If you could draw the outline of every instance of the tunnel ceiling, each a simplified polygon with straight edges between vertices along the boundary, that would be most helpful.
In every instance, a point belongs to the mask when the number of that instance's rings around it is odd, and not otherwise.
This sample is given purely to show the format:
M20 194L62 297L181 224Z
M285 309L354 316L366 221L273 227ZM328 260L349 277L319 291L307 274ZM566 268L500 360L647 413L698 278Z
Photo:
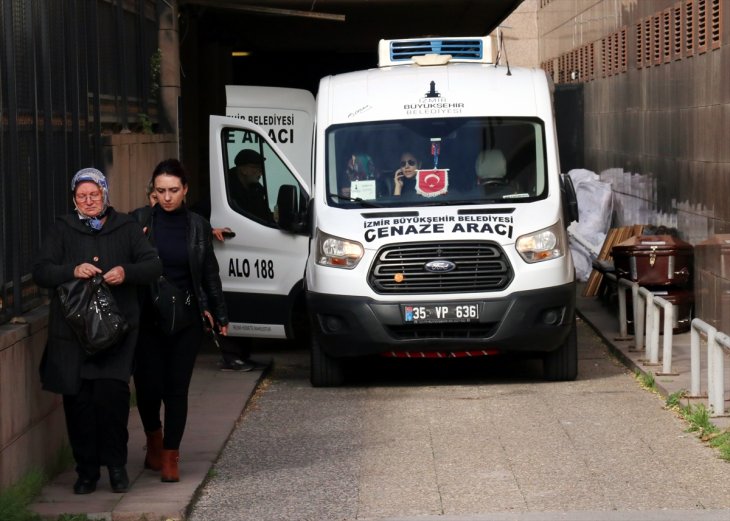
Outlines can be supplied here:
M215 0L179 0L181 11L185 16L194 16L205 22L200 27L206 31L205 38L218 40L241 50L276 52L340 52L344 53L375 52L380 39L415 37L431 35L448 36L475 36L488 34L520 4L522 0L309 0L261 0L257 1Z

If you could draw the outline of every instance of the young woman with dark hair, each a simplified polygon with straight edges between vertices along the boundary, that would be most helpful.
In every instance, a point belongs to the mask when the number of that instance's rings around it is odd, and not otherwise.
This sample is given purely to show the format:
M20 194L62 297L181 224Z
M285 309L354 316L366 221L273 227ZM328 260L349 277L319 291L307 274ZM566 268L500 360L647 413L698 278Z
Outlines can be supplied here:
M218 264L213 251L211 226L205 218L189 210L184 202L188 187L187 174L178 159L167 159L158 164L152 175L152 189L157 201L151 212L147 233L153 245L157 248L163 267L163 276L185 295L185 300L191 306L194 319L183 329L166 336L160 329L155 308L150 294L144 299L140 334L137 349L134 377L138 409L147 437L146 468L161 472L161 480L165 482L179 482L179 450L186 422L188 407L188 391L197 354L203 339L203 317L223 335L227 334L228 315L223 296ZM164 403L164 422L161 421L161 407Z

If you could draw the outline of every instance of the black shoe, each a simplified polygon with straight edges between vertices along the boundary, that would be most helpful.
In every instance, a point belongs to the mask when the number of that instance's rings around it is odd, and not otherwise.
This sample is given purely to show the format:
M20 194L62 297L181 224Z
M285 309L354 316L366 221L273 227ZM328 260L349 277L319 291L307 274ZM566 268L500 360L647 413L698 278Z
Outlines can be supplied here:
M256 368L256 366L247 360L236 359L230 362L223 360L220 363L220 371L226 371L249 372Z
M118 493L123 493L128 491L129 487L129 479L126 470L125 466L117 467L112 467L108 467L109 472L109 476L111 487L113 492Z
M84 477L79 477L75 483L73 487L74 494L78 494L80 495L93 493L96 489L97 480L92 479Z

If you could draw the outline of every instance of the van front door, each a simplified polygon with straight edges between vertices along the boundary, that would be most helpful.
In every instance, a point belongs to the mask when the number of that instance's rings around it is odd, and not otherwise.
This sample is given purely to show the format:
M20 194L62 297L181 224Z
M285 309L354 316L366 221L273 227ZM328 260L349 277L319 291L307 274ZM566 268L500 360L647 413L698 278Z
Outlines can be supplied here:
M234 234L221 243L215 240L215 249L230 318L229 334L233 336L276 338L291 338L293 334L292 317L297 305L301 302L302 280L308 248L308 236L305 232L295 233L281 229L278 224L277 198L283 186L291 201L293 190L295 202L295 212L301 213L302 221L309 197L307 186L288 158L283 155L261 127L236 118L217 116L210 116L211 225L215 228L230 228ZM311 143L311 127L307 135Z

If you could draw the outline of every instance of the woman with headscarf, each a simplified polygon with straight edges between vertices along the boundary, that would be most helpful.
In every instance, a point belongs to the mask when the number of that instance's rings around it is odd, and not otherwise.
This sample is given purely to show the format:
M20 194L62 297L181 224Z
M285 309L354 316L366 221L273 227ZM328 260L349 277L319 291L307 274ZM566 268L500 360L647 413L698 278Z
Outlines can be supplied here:
M202 317L221 334L227 335L228 314L223 294L218 265L213 249L211 226L206 219L188 209L185 200L188 189L187 174L178 159L167 159L157 165L152 176L153 191L157 198L157 203L152 209L147 234L159 252L163 267L164 279L185 297L180 300L189 303L189 310L184 314L191 318L180 330L163 332L151 298L145 298L142 325L139 338L134 379L137 396L137 406L147 438L147 452L144 464L145 468L160 472L161 482L179 482L179 450L186 424L188 409L188 392L198 351L202 343L204 331ZM164 415L161 419L161 410L164 403Z
M128 433L127 426L130 407L130 380L139 325L139 306L137 286L151 283L163 270L156 251L145 237L140 226L133 217L117 212L110 206L107 181L102 172L94 168L85 168L76 173L70 182L75 212L59 217L47 234L33 267L33 278L38 285L52 290L49 314L48 340L40 366L41 381L44 389L62 395L68 435L76 465L78 478L73 487L75 494L93 493L100 476L100 466L107 466L113 492L126 492L130 486L126 470ZM119 308L129 324L129 331L119 344L102 353L92 356L86 355L64 316L55 288L73 278L89 279L100 274L110 288Z

